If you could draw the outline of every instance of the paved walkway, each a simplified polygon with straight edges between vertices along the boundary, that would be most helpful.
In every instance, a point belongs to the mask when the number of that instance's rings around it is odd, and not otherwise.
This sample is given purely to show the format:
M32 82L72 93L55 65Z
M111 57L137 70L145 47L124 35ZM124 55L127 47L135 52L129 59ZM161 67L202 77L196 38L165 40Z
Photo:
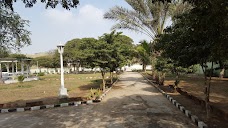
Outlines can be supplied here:
M61 128L69 127L76 128L195 128L196 126L182 113L175 107L160 93L152 86L147 83L140 74L131 72L126 72L120 76L120 80L113 88L104 99L101 103L97 104L76 106L41 110L24 112L12 113L8 113L0 114L0 127L3 128L52 128L50 127Z

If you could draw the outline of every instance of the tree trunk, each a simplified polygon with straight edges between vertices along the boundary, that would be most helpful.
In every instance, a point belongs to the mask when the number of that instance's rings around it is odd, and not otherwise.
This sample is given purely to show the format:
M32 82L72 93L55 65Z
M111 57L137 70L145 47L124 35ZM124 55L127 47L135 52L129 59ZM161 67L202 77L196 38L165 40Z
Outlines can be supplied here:
M104 91L105 91L105 72L103 71L101 71L102 77L102 85L103 85L101 89Z
M203 63L203 65L201 65L204 75L204 79L205 79L204 83L205 87L205 93L204 91L205 95L205 104L207 116L207 119L209 119L210 115L209 98L210 91L211 79L211 78L213 70L213 61L212 64L211 69L209 75L210 75L209 78L210 76L209 83L206 75L206 66L205 68Z
M220 72L220 74L219 78L223 78L224 76L225 68L223 67Z
M164 81L165 79L166 73L161 73L161 76L160 85L164 85Z
M143 64L143 71L146 72L146 64Z
M210 76L209 81L207 86L207 90L206 93L207 91L206 95L206 99L205 99L207 114L207 119L209 119L210 115L210 108L209 104L210 100L209 97L210 99L210 91L211 81L211 77L213 73L213 61L212 64L210 71L210 75L209 78Z
M79 64L77 67L76 65L76 72L74 73L78 74L79 72L79 66L80 68Z
M176 75L175 80L175 90L176 92L180 81L179 78L179 74L176 68L177 67L174 67L174 71Z
M114 83L113 82L113 72L111 70L110 75L110 84Z
M94 69L94 74L96 74L96 68L92 68Z

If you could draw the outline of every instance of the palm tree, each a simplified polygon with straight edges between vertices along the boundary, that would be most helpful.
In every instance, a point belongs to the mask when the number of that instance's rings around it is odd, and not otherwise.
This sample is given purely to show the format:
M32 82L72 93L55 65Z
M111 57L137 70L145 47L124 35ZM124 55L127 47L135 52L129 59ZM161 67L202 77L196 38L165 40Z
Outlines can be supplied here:
M138 57L142 63L143 67L143 71L146 72L146 65L150 64L151 62L151 56L150 58L151 54L151 50L150 46L151 47L150 43L149 43L145 40L144 40L139 43L141 44L137 46L136 50L138 54Z
M107 12L104 14L104 18L107 19L113 20L119 22L113 26L112 29L126 29L142 33L148 36L153 40L154 40L157 35L162 34L165 27L166 23L170 21L171 18L180 14L192 8L191 7L187 2L183 2L183 0L175 0L171 2L170 1L162 0L161 1L157 0L125 0L132 8L133 9L128 9L120 6L116 6L112 8Z
M119 22L113 26L112 29L127 29L145 34L151 38L153 40L158 34L162 34L163 30L168 19L169 14L169 10L171 3L165 2L152 2L152 0L125 0L132 8L132 10L127 9L119 6L116 6L112 8L107 12L104 14L104 18L114 20Z

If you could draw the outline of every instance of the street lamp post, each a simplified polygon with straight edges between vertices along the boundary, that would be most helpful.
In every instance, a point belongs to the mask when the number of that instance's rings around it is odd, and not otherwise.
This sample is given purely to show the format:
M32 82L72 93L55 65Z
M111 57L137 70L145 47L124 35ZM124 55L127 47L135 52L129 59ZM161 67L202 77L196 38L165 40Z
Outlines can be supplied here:
M59 54L60 52L60 57L61 71L61 84L59 96L61 98L67 98L68 97L67 90L64 86L64 77L63 62L63 56L62 55L64 51L64 45L60 44L58 45L57 46Z

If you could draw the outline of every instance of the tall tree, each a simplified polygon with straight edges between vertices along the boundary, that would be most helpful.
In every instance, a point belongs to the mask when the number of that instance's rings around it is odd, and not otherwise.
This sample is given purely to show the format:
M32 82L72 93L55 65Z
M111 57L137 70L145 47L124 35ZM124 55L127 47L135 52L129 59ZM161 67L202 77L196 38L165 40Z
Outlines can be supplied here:
M152 0L125 0L132 8L134 10L130 10L126 8L120 6L116 6L112 8L107 12L104 14L104 18L114 20L119 22L113 26L112 29L126 29L145 34L151 38L151 40L155 39L155 36L162 33L166 23L169 15L168 10L169 12L170 3L166 2L159 2L161 1L152 2Z
M65 46L65 50L64 54L65 58L66 61L71 63L73 66L76 73L79 71L79 66L87 67L90 66L92 68L94 68L94 66L92 62L90 61L93 56L93 46L94 44L97 40L93 38L84 38L80 39L74 39L70 41L67 42ZM76 67L76 71L75 69Z
M1 2L0 4L0 8L1 6L0 13L0 47L7 49L11 49L18 50L23 47L31 44L31 41L29 37L30 33L29 31L25 29L28 25L29 21L25 20L22 19L19 15L12 11L7 7L5 7Z
M103 91L105 90L105 74L108 70L110 60L114 59L111 56L112 52L110 48L111 48L110 44L109 44L106 42L102 40L98 40L93 46L94 50L94 53L93 51L94 56L92 60L93 63L91 64L98 66L100 68L102 77L102 87L100 87L104 90Z
M111 84L113 81L113 71L116 71L116 69L123 65L127 63L131 56L131 53L133 49L133 45L132 44L133 40L130 38L124 35L120 35L122 34L122 32L118 32L112 31L109 35L108 33L102 34L104 35L100 37L100 40L102 40L108 43L110 47L109 49L111 50L111 60L109 62L109 66L108 66L110 73Z
M79 50L79 46L81 42L81 39L75 39L68 41L65 46L64 49L64 59L74 67L74 71L76 74L79 70L79 68L80 64L78 63L81 58L80 59L81 55L81 51Z

